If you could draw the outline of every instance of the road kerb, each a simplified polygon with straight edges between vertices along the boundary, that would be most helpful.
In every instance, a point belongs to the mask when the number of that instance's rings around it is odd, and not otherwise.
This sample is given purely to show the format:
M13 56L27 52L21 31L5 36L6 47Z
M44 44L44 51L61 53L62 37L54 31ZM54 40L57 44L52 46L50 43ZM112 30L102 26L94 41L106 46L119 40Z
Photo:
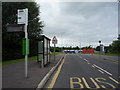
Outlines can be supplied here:
M39 90L41 87L42 89L52 74L57 68L59 66L65 55L63 55L58 62L46 75L41 81L38 85L36 89L37 90Z

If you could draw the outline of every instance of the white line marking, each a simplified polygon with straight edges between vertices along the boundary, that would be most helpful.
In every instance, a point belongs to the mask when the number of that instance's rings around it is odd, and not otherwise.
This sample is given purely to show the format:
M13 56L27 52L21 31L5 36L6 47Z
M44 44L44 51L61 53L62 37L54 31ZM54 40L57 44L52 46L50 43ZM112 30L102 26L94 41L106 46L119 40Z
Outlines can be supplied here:
M93 63L94 66L105 72L110 75L112 75L112 74L105 70L94 64Z
M99 72L104 73L103 71L99 70L98 69Z
M88 64L90 64L89 61Z
M83 59L89 64L90 64L88 60L87 59Z
M94 67L96 66L92 65L93 68L96 68Z
M85 59L83 59L86 61L89 61Z

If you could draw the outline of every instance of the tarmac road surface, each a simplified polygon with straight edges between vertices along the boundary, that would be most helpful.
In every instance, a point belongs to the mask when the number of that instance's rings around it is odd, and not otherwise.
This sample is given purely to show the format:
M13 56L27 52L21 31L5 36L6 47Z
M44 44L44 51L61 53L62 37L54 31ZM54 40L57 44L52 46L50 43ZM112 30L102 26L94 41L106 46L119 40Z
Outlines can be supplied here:
M115 88L119 88L120 86L120 74L118 72L118 67L119 65L117 61L109 59L105 59L105 55L104 57L97 55L93 55L85 54L87 55L81 54L66 54L65 58L54 74L51 78L46 85L47 88L81 88L106 88L110 89ZM106 57L108 57L107 55Z

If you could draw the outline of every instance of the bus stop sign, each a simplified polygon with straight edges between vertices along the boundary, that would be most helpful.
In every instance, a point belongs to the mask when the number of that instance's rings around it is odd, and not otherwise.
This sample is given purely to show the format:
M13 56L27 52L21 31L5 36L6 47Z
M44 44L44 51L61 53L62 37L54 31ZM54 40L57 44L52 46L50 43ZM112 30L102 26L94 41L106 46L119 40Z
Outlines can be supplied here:
M58 41L56 37L54 36L52 40L53 45L54 44L57 44L57 40Z

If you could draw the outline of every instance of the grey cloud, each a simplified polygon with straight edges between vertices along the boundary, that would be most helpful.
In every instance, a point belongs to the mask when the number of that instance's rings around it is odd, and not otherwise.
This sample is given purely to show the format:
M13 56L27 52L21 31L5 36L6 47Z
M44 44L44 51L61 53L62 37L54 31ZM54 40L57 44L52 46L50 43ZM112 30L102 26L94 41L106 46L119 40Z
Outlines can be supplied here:
M103 2L99 3L93 2L76 2L64 2L58 4L60 5L57 8L59 11L55 12L56 8L52 8L48 5L50 3L46 3L48 7L41 7L41 9L43 9L44 14L43 18L45 21L46 27L44 28L45 34L46 34L51 37L53 35L58 35L58 37L60 37L62 32L64 32L64 34L62 34L63 39L70 45L77 45L73 43L76 42L78 42L78 44L81 40L83 46L84 45L91 44L98 45L96 44L100 38L104 42L106 46L107 45L112 42L113 37L116 37L118 32L118 18L117 3ZM64 41L64 44L67 44L65 42ZM52 11L50 10L52 9ZM47 11L44 11L45 10Z
M85 16L87 18L88 18L94 15L99 14L102 12L107 13L103 11L105 11L105 9L108 9L108 13L110 8L111 11L111 9L116 10L116 7L113 7L117 5L117 3L115 3L111 2L113 3L108 2L110 3L106 2L107 3L103 2L98 2L100 3L96 2L72 2L74 3L68 2L70 3L66 2L68 3L61 3L62 5L62 7L61 7L65 14L73 15L77 16L75 15L81 15L81 14Z

